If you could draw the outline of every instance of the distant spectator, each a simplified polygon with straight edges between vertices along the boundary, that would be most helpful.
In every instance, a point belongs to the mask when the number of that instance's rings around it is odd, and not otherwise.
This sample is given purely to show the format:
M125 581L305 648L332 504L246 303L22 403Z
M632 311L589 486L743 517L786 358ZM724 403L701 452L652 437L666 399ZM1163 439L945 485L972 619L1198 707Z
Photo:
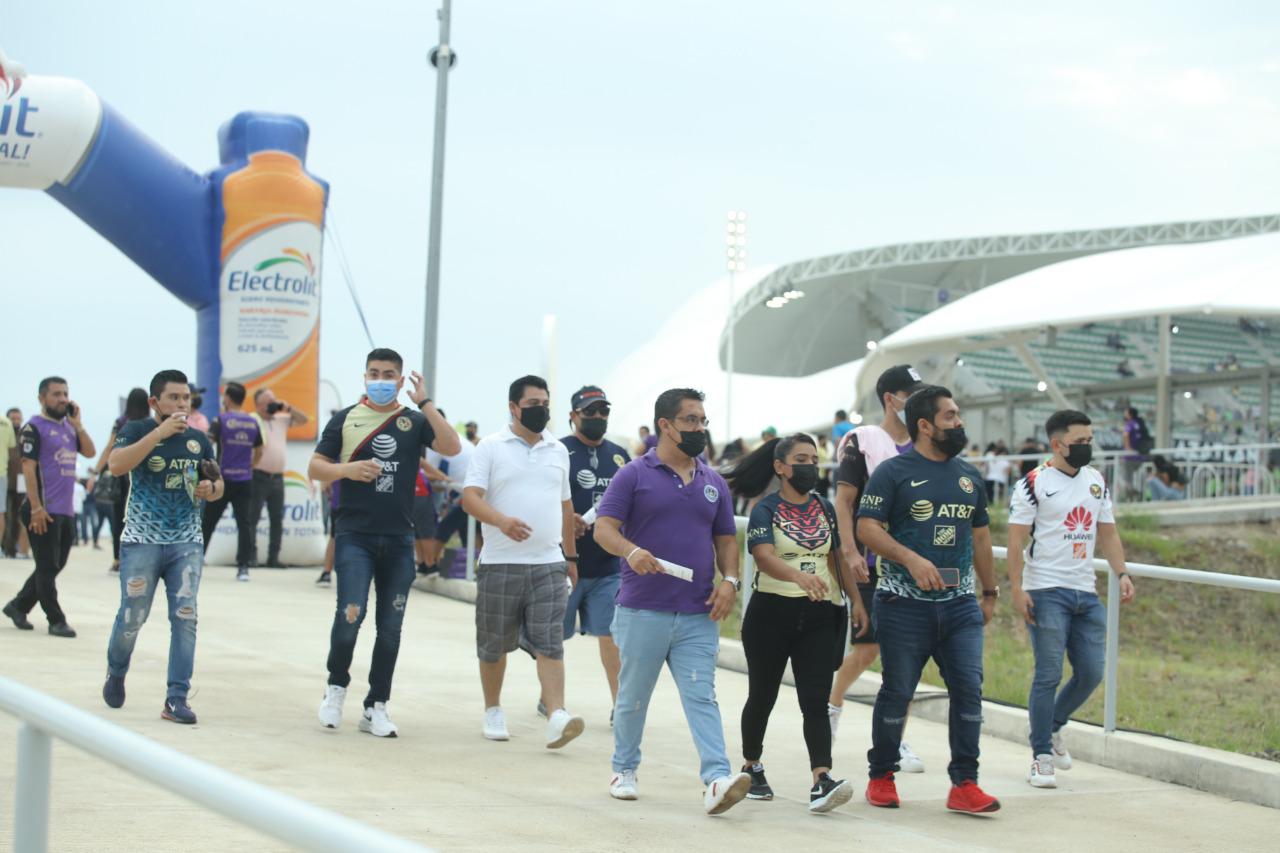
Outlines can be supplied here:
M1117 351L1124 351L1126 347L1119 333L1108 333L1106 340L1106 345L1111 349Z
M1185 483L1181 482L1181 475L1177 468L1162 457L1158 456L1153 458L1153 470L1146 480L1145 489L1147 498L1152 501L1177 501L1186 499Z
M1046 449L1033 437L1029 437L1024 440L1023 444L1019 449L1018 454L1025 456L1044 453ZM1033 459L1025 459L1020 464L1020 477L1025 477L1032 471L1039 466L1041 460Z
M6 419L13 432L12 450L6 450L6 457L0 460L6 471L5 501L8 511L4 517L2 551L7 558L14 558L20 553L26 556L27 550L25 527L21 524L18 513L19 499L19 485L22 474L20 456L17 450L17 435L23 423L21 410L15 407L7 410Z
M1117 364L1116 371L1122 377L1128 378L1136 375L1130 364L1129 359L1125 359Z
M986 465L985 480L988 496L988 505L994 505L1002 501L1006 495L1012 466L1007 456L1007 451L1002 442L993 448L993 456Z
M480 438L478 435L478 424L474 421L470 421L465 424L465 436L467 441L474 446L479 442Z
M191 410L188 416L187 421L188 426L198 430L203 433L208 434L210 426L209 418L200 411L200 407L204 404L202 395L206 389L200 388L194 388L191 399Z
M854 428L854 424L849 420L848 413L844 410L837 410L834 416L834 422L830 433L831 439L834 443L838 443L844 435Z
M745 450L743 438L737 438L725 445L720 454L720 464L723 466L745 455Z
M657 437L652 434L649 426L641 425L639 428L639 436L640 440L637 449L636 456L638 457L643 455L650 450L656 448L658 443Z

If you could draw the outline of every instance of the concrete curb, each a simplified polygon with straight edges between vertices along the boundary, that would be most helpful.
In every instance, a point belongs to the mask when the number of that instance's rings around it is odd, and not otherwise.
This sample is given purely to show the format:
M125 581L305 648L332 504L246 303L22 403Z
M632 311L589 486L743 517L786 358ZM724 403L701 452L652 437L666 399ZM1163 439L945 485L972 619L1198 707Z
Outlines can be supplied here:
M1280 809L1280 763L1154 736L1124 732L1106 735L1100 727L1075 722L1068 730L1069 747L1073 756L1089 763L1184 786L1237 800ZM1024 709L984 701L984 734L1021 744L1027 743L1028 714ZM434 577L416 579L413 586L419 590L474 604L476 592L472 581ZM717 666L736 672L747 673L745 654L739 641L721 638ZM935 700L913 703L912 714L934 722L947 723L950 703L942 697ZM867 672L851 687L851 692L865 695L878 693L880 682L879 674ZM783 678L786 684L794 685L789 669Z

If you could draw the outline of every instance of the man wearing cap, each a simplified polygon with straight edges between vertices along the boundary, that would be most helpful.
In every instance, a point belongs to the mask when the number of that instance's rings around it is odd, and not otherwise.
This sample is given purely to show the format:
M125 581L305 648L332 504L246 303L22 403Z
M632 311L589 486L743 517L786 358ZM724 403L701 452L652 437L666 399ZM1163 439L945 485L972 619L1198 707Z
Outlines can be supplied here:
M594 539L590 530L595 520L595 510L618 471L630 461L630 455L621 447L605 438L611 406L604 392L596 386L585 386L572 396L570 421L574 432L561 440L568 452L570 464L570 483L575 520L579 578L569 597L564 622L564 635L567 640L577 631L596 637L612 698L616 702L620 664L619 652L611 633L619 582L619 560L604 550Z
M910 365L897 365L884 371L877 380L876 393L884 411L882 422L859 427L848 432L840 441L835 457L838 461L836 498L834 503L838 527L845 559L859 577L858 591L868 614L872 612L874 594L878 578L876 555L867 552L865 560L855 534L855 515L859 499L871 474L879 464L911 449L912 445L905 422L905 405L910 395L923 386L920 374ZM853 648L846 656L834 680L828 708L833 740L836 734L846 692L880 654L874 626L864 634L852 639ZM900 768L902 772L924 772L924 764L904 741L900 746Z

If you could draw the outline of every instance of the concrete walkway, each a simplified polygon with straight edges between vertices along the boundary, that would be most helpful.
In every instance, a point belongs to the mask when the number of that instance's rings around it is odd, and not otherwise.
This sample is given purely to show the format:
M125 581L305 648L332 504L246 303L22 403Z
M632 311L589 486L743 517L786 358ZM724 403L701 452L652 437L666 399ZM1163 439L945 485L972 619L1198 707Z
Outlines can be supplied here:
M532 661L512 655L504 694L512 741L496 744L483 740L472 609L466 604L416 591L410 598L391 710L402 736L382 741L355 730L373 636L371 620L362 634L344 728L327 732L316 722L334 593L314 586L313 570L255 571L249 584L236 583L231 569L210 566L201 585L199 641L191 702L201 721L192 728L161 721L168 637L164 603L158 600L135 652L125 708L113 712L101 702L106 643L120 588L102 552L77 549L60 581L64 609L81 636L71 641L49 637L38 609L33 633L0 623L0 672L223 768L441 850L605 851L690 849L739 851L793 848L912 850L1254 851L1275 849L1276 811L1085 764L1061 775L1057 791L1033 790L1025 783L1026 749L984 737L982 786L1002 799L1004 810L988 818L946 813L946 727L918 719L910 724L910 740L929 772L899 776L902 810L875 810L862 800L871 709L848 703L836 748L837 773L853 780L859 793L851 804L826 817L807 814L808 769L793 690L784 687L772 719L764 761L778 798L768 803L744 802L720 818L704 817L697 762L672 683L664 675L650 710L638 802L616 802L607 795L611 749L608 695L593 639L577 638L567 644L570 707L588 720L585 735L559 752L544 749ZM282 850L272 842L69 747L55 745L51 851ZM0 714L0 850L10 850L16 721ZM720 671L718 689L731 752L740 744L736 721L746 695L746 676ZM32 566L31 562L0 560L0 599L8 600Z

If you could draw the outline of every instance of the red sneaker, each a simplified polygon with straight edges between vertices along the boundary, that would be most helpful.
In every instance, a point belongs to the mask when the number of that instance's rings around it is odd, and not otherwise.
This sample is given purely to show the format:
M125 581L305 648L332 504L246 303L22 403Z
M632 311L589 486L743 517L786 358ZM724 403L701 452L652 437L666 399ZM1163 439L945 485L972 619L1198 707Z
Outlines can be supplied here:
M884 808L899 808L900 802L894 780L894 774L890 772L881 777L871 779L867 787L865 796L868 803L874 806Z
M979 788L975 781L967 780L951 788L947 802L947 808L953 811L978 814L998 811L1001 807L998 799L987 794Z

